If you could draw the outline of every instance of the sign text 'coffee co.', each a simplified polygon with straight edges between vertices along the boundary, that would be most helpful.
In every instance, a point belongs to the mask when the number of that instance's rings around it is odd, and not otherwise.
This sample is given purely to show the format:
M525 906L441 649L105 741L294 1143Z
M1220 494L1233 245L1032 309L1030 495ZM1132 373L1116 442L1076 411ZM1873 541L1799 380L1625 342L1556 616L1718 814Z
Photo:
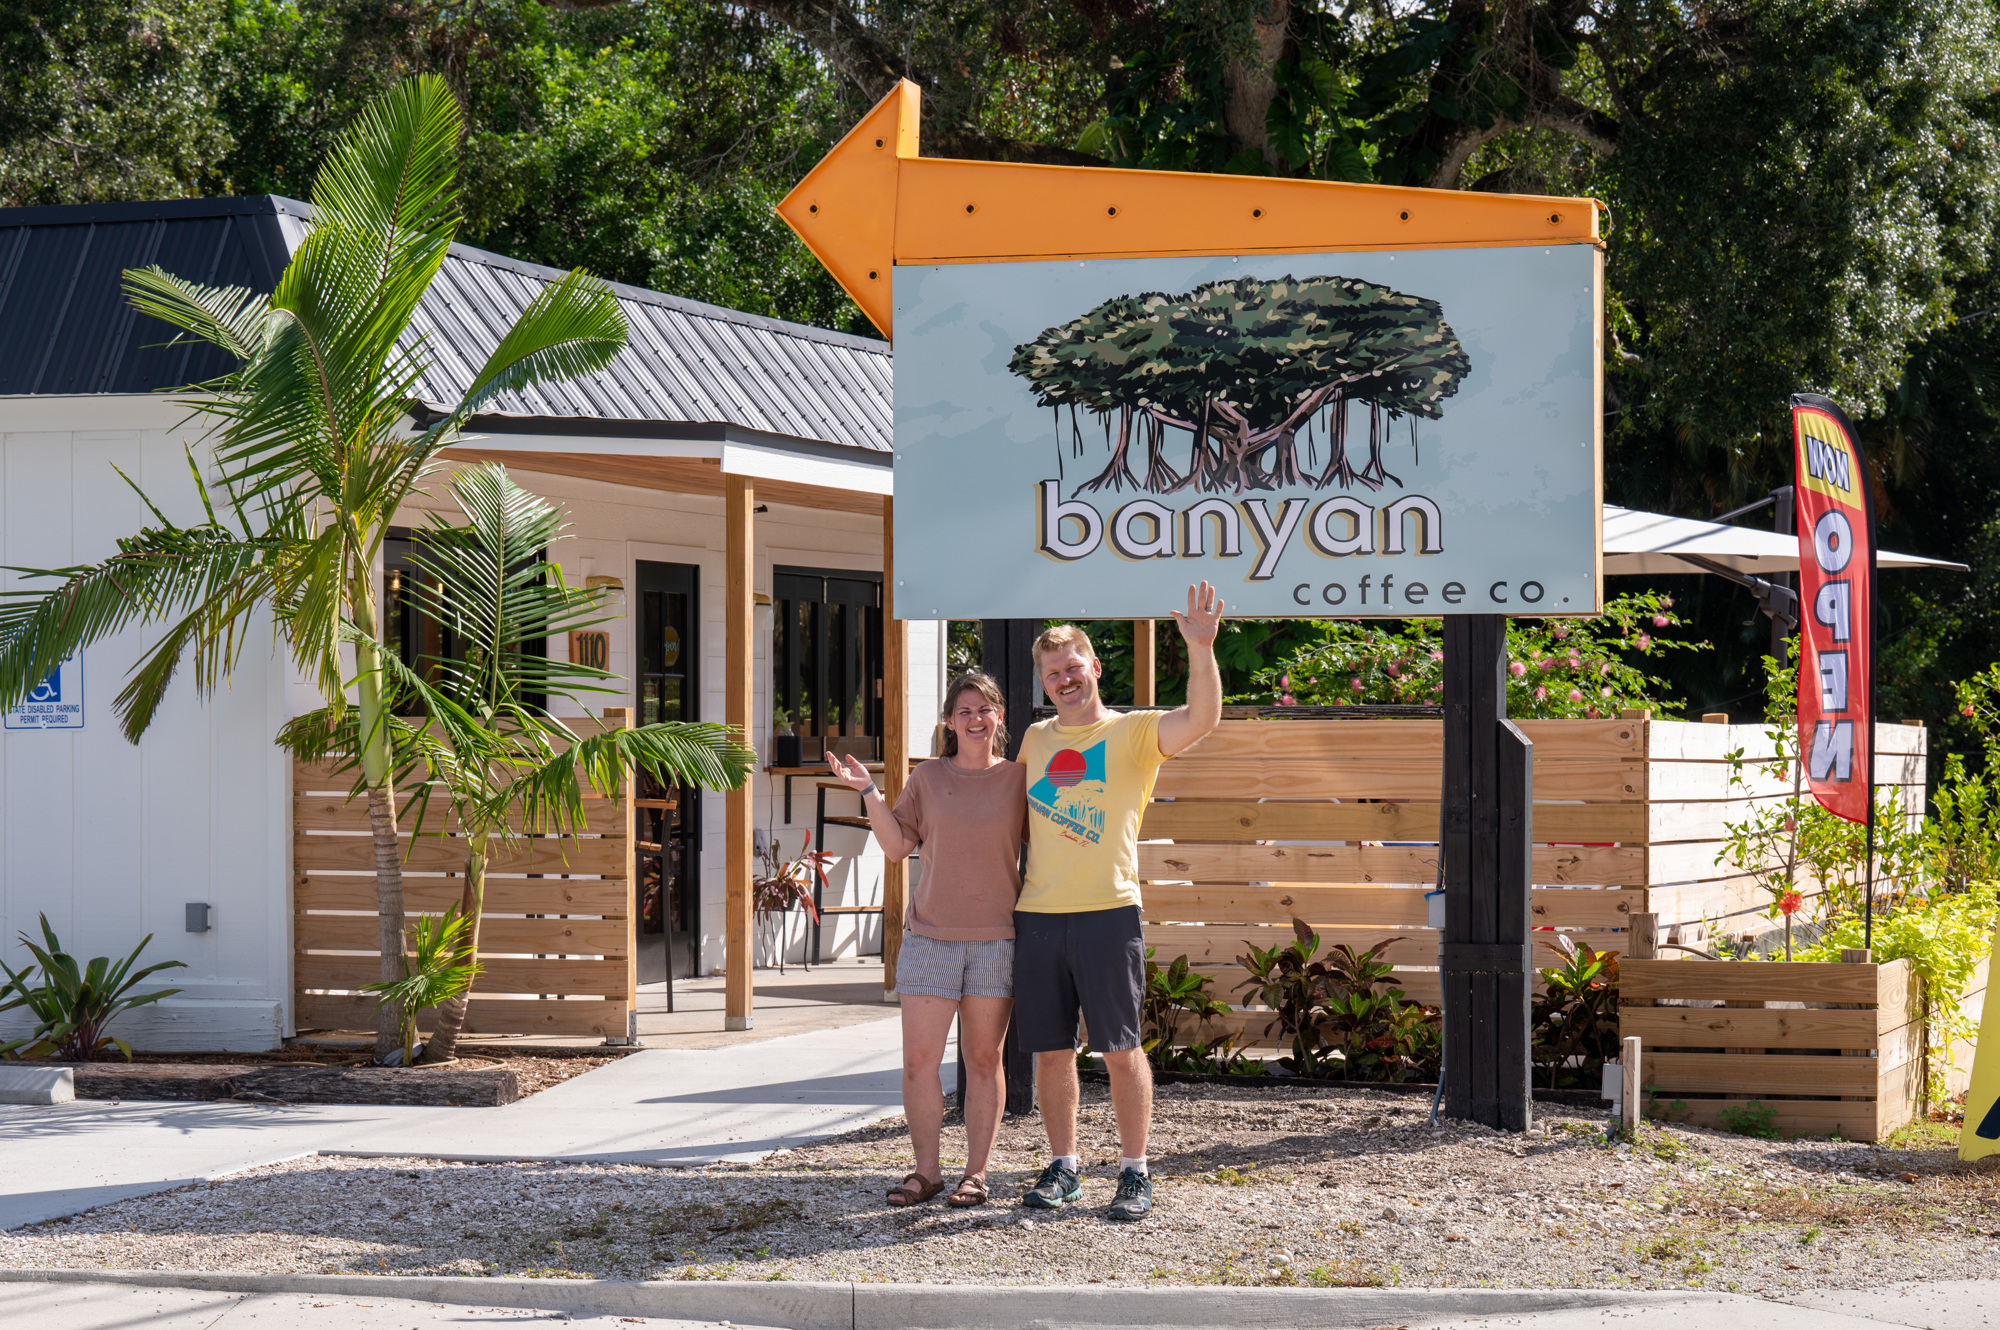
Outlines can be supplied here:
M949 161L916 156L916 90L906 84L883 101L786 199L780 210L878 325L895 333L896 539L898 551L896 612L906 618L1159 616L1198 577L1219 584L1233 614L1252 617L1590 614L1601 605L1601 257L1591 201L1248 178Z

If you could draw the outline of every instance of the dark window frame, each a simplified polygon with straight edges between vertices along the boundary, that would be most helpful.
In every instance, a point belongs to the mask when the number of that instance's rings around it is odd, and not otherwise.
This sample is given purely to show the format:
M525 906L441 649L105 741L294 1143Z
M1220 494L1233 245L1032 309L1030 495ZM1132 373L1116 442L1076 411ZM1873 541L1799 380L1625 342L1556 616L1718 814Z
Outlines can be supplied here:
M828 749L871 760L880 758L884 714L883 659L883 573L869 570L779 565L773 567L772 708L784 710L802 744L802 758L814 761Z
M411 671L428 674L423 665L424 658L455 660L461 657L448 629L423 615L414 600L404 598L397 580L416 571L411 555L422 542L429 529L391 526L385 532L381 550L382 580L379 607L380 637ZM524 642L524 653L547 658L549 640L545 637ZM422 636L435 627L437 651L433 652L418 650L412 636ZM546 707L546 698L539 694L525 694L523 700L532 707ZM400 714L410 716L422 714L422 708L408 701ZM546 548L540 552L539 562L549 562Z

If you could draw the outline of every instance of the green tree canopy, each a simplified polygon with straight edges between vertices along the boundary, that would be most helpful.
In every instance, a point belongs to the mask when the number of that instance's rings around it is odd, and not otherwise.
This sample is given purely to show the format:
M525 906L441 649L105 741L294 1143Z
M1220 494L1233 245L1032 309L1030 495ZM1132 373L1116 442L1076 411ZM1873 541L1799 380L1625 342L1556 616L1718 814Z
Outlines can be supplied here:
M1378 487L1387 478L1382 452L1383 415L1437 418L1471 364L1437 301L1352 277L1287 277L1271 280L1248 277L1210 282L1184 294L1119 295L1015 348L1009 370L1029 381L1040 405L1088 410L1107 424L1118 413L1112 460L1101 474L1081 487L1241 492L1304 484ZM1369 460L1362 471L1354 472L1346 452L1348 404L1365 402L1370 420ZM1317 419L1325 420L1331 454L1322 474L1309 476L1300 463L1300 435ZM1164 431L1182 431L1191 439L1187 469L1176 472L1163 457ZM1149 467L1143 484L1133 476L1128 458L1135 422L1147 438Z

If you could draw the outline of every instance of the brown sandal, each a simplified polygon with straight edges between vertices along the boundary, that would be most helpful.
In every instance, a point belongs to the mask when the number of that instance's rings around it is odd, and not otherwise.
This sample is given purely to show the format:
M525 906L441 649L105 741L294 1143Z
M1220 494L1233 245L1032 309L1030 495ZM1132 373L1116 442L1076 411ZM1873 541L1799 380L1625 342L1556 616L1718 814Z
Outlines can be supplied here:
M989 1198L989 1192L985 1179L967 1174L959 1182L946 1203L952 1208L968 1208L986 1203Z
M893 1207L903 1208L923 1203L931 1199L943 1191L945 1185L942 1178L935 1181L927 1181L920 1173L912 1172L896 1187L891 1189L886 1196L887 1203Z

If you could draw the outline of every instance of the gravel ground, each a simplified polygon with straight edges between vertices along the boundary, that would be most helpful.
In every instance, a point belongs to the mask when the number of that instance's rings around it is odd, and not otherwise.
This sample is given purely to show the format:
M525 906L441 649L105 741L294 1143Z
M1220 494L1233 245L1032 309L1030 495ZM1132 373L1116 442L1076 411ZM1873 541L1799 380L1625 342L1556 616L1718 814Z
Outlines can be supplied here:
M1364 1089L1265 1091L1205 1086L1161 1086L1152 1151L1158 1208L1146 1223L1114 1226L1100 1218L1114 1185L1116 1137L1106 1092L1085 1086L1082 1137L1089 1166L1083 1202L1054 1219L1013 1203L1045 1160L1037 1119L1007 1124L994 1167L995 1204L970 1210L886 1208L881 1194L911 1166L899 1121L777 1154L760 1165L667 1170L623 1166L493 1165L317 1158L283 1164L0 1234L0 1266L877 1281L1695 1288L1769 1293L1913 1279L1990 1277L2000 1246L2000 1169L1958 1164L1949 1148L1894 1149L1827 1141L1763 1141L1688 1128L1644 1129L1637 1144L1607 1144L1603 1115L1553 1111L1525 1138L1427 1121L1428 1100Z

